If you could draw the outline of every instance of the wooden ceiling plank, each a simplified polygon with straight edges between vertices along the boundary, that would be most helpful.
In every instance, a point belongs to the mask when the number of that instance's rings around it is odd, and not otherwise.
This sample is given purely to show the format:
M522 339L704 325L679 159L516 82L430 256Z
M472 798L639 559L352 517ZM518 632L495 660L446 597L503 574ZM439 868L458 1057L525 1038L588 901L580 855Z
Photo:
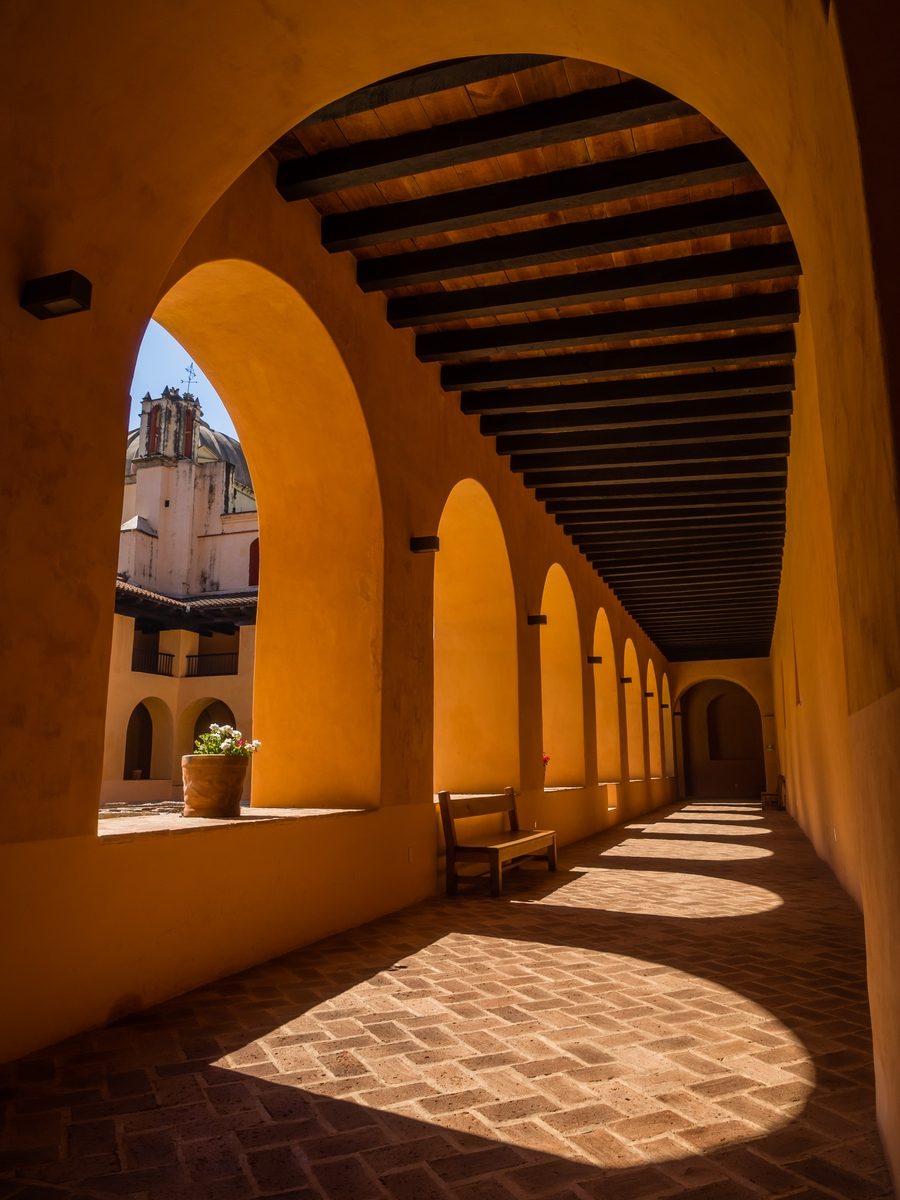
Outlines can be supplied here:
M552 308L645 295L666 294L751 281L797 277L802 272L793 243L786 242L635 263L592 271L572 272L486 286L433 291L389 299L387 313L389 321L396 329L441 321Z
M587 258L630 249L668 244L746 230L784 225L784 217L771 194L765 190L660 207L590 220L573 221L514 233L502 233L443 246L412 250L358 261L357 282L364 292L409 286L430 282L551 264L575 258Z
M644 80L632 79L624 83L556 97L534 103L438 124L390 137L378 137L280 163L276 186L284 199L292 201L334 191L455 166L464 163L520 153L559 143L611 133L691 115L694 110L685 102Z
M739 393L745 395L781 392L794 386L793 365L786 365L669 376L656 376L632 379L624 378L612 381L527 388L502 388L486 391L462 391L459 403L464 414L488 417L511 414L524 421L513 430L489 425L481 431L487 433L552 429L558 410L591 409L628 403L641 404L651 400L670 401L722 397ZM526 420L521 414L533 414ZM549 414L541 418L535 414Z
M792 324L799 319L799 299L795 288L778 292L762 293L726 300L628 309L585 316L509 324L417 335L416 354L423 362L487 358L491 354L529 351L641 339L745 329L757 326Z
M721 396L710 400L698 399L602 407L594 409L560 409L547 413L508 414L480 417L481 432L487 436L496 436L499 443L503 438L529 435L537 437L553 434L573 434L578 432L695 424L713 420L726 421L743 419L790 416L793 410L792 394L788 392L752 394L739 393L733 396Z
M557 172L536 174L477 187L442 192L413 200L324 216L322 223L322 242L332 252L462 228L471 228L534 214L551 212L722 180L756 175L752 166L734 144L725 138L578 166ZM288 165L279 166L279 175Z
M535 66L558 61L556 56L517 54L476 56L446 60L394 75L357 90L321 108L300 122L301 128L421 96L427 95L531 68Z
M751 365L765 363L791 363L795 352L795 337L791 330L777 333L737 335L704 340L547 356L482 361L445 365L441 370L441 385L445 391L463 390L472 391L490 389L505 385L562 382L568 379L589 380L648 373L667 373L674 370Z
M727 462L646 464L642 463L628 463L589 468L577 468L524 476L525 487L581 487L587 484L614 482L641 483L655 483L666 480L676 481L687 480L731 479L735 476L755 480L787 477L787 459L785 454L773 455L757 460L735 460Z
M789 439L781 433L735 443L732 447L727 443L673 445L665 448L638 451L633 448L620 448L548 452L543 455L515 454L510 457L510 468L514 473L527 472L532 475L564 469L590 468L634 465L667 467L671 465L703 462L740 461L766 458L777 454L786 456L789 449ZM526 486L530 486L526 475Z
M496 448L499 455L522 455L545 456L549 454L591 450L603 451L611 447L689 446L790 434L791 420L789 415L765 417L753 416L747 418L713 419L701 422L673 422L669 424L656 423L648 426L630 426L573 432L506 435L496 438Z

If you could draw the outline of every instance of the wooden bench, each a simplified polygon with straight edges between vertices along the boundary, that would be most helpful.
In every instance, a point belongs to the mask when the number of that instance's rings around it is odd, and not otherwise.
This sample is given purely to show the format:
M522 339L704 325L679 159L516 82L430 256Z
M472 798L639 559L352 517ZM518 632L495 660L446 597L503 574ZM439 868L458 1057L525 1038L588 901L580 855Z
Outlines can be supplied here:
M531 857L546 859L550 872L557 869L556 832L546 830L520 831L516 804L516 792L509 786L501 795L453 798L448 791L439 792L439 803L446 845L446 889L448 895L456 894L458 887L457 861L487 861L490 871L491 894L498 897L502 891L503 865ZM508 814L509 831L473 839L460 839L457 835L455 822L461 819L500 813Z

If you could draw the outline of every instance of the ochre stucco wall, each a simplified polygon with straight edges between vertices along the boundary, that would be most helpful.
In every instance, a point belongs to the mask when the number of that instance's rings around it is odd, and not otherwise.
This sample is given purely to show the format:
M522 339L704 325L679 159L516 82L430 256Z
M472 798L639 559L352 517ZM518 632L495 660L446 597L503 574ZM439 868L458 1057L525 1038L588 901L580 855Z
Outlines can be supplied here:
M29 876L16 867L3 876L23 923L16 935L45 969L57 948L52 919L72 902L51 871L59 854L88 863L100 777L127 386L140 337L173 261L205 213L270 143L308 111L371 80L430 61L468 54L523 50L594 59L642 75L695 104L747 152L786 212L805 270L803 335L816 377L800 365L785 581L774 650L776 676L796 643L803 710L785 725L783 754L822 854L831 818L829 860L865 910L880 1120L895 1167L900 1167L900 1039L896 1017L900 978L900 808L895 804L900 706L900 549L896 495L896 445L881 330L896 328L900 303L893 234L897 182L887 113L896 112L897 6L807 0L647 0L639 6L624 0L469 0L427 8L402 0L372 6L349 0L319 8L313 22L289 0L259 6L208 0L177 8L142 0L112 9L100 0L9 8L2 84L15 117L2 130L0 209L2 388L22 406L5 431L9 471L0 480L0 538L6 550L1 599L13 629L4 646L5 708L0 716L5 838L33 844L7 853L34 857ZM378 474L385 515L381 802L417 801L430 781L430 565L408 557L404 538L436 520L451 484L474 472L490 491L510 543L519 609L520 700L532 694L539 650L521 615L538 603L546 567L558 557L573 581L585 645L603 596L555 533L527 517L522 489L471 431L411 357L409 336L385 330L377 299L354 292L350 262L310 250L303 257L304 285L318 290L325 324L342 353L357 346L360 362L349 368L367 416L379 468L399 461L384 443L405 428L418 453L403 460L402 483ZM92 314L39 324L17 307L21 280L72 267L94 280ZM524 786L538 785L541 713L530 699L519 707ZM129 971L122 959L106 996L72 1003L68 1029L101 1018ZM16 1006L59 982L32 967L17 976ZM71 909L83 942L101 898L95 891ZM36 1018L18 1048L67 1029ZM812 579L803 531L816 531L819 578ZM839 765L846 801L823 778L824 761ZM187 985L193 976L185 964L165 979L169 989ZM222 942L209 970L226 970L235 958ZM268 217L234 205L231 220L263 223ZM173 74L176 52L191 46L189 69ZM609 600L616 638L629 624ZM585 729L593 729L593 698L585 689ZM829 686L803 683L823 664ZM386 414L376 430L369 406L375 398ZM161 864L148 852L138 872L155 872ZM625 784L619 801L625 813L636 786Z

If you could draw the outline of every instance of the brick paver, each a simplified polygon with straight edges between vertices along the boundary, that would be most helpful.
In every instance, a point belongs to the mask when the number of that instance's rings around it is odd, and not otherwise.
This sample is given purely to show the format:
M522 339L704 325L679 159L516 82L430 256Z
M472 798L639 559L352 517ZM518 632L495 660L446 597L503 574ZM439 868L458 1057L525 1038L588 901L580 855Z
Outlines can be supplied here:
M490 899L479 882L463 888L460 897L426 902L1 1068L5 1119L0 1151L0 1198L138 1197L142 1200L235 1200L259 1196L343 1200L608 1200L892 1197L875 1126L863 939L860 916L788 816L747 804L704 802L666 810L566 849L558 875L528 868L510 874L503 899Z

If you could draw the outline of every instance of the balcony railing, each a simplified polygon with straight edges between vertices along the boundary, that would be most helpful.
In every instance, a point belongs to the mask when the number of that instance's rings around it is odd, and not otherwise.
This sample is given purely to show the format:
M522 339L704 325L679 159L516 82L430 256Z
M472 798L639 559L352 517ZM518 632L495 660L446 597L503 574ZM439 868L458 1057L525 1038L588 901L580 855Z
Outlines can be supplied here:
M134 648L132 655L132 671L172 677L174 654L170 653L161 653L155 650Z
M187 655L187 676L191 677L233 675L238 673L238 652L228 652L226 653L212 653L192 655Z

